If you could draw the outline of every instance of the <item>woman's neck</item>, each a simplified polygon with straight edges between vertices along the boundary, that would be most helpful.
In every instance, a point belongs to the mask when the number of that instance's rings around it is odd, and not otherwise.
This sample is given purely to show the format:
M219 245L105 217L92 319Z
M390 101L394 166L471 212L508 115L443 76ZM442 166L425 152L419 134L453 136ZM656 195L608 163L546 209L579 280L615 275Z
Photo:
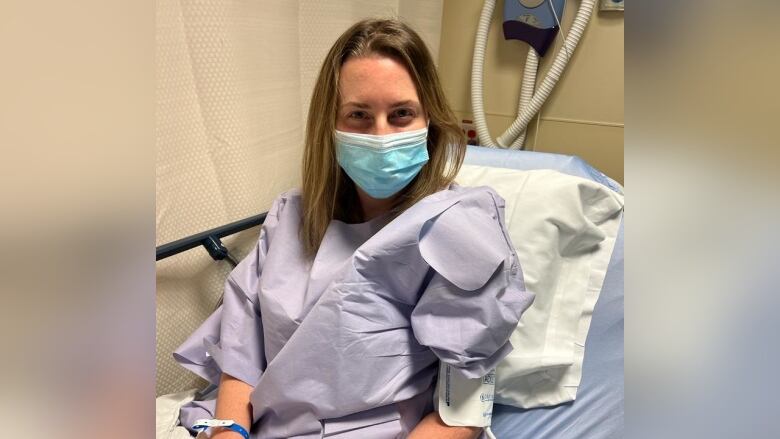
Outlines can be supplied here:
M369 221L390 211L395 201L395 197L391 197L386 199L376 199L371 197L360 188L356 186L357 191L363 215L363 221Z

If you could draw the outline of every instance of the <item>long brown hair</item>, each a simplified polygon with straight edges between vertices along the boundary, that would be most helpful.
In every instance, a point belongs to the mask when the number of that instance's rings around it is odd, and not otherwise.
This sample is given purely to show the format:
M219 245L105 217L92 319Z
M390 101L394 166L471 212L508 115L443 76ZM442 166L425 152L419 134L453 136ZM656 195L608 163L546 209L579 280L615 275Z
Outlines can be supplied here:
M378 55L390 57L405 66L414 83L424 111L429 118L428 145L429 160L412 182L401 191L391 211L396 216L423 198L448 186L458 173L466 152L466 140L461 128L444 95L433 60L422 39L407 25L396 19L367 19L354 24L336 41L323 62L313 93L309 109L302 167L302 200L303 204L301 238L305 251L310 258L315 255L331 220L336 219L347 222L357 222L363 219L354 183L339 166L335 152L334 133L339 102L339 75L341 67L349 58Z

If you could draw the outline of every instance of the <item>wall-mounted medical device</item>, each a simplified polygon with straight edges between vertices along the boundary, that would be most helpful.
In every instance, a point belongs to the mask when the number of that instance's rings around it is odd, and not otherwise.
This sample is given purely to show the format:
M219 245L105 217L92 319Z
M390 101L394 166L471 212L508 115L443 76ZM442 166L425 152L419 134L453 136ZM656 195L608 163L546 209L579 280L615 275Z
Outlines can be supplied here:
M624 11L624 0L600 0L600 11Z
M565 0L554 0L550 2L546 0L506 0L504 4L504 16L503 29L505 38L524 41L534 48L539 56L544 56L551 45L554 41L559 30L558 22L562 19L564 10Z

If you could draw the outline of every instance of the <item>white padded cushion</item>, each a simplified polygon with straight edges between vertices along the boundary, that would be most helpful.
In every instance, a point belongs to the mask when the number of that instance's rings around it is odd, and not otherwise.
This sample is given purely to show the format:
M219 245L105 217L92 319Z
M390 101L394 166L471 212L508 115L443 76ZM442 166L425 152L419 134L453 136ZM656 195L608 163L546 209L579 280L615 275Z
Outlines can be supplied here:
M526 171L469 165L464 165L456 181L465 186L489 185L506 200L506 224L520 261L527 289L537 294L534 303L523 315L510 340L515 350L497 367L496 402L526 408L555 405L575 399L580 380L584 348L592 313L602 286L622 216L624 198L604 186L589 180L549 170Z

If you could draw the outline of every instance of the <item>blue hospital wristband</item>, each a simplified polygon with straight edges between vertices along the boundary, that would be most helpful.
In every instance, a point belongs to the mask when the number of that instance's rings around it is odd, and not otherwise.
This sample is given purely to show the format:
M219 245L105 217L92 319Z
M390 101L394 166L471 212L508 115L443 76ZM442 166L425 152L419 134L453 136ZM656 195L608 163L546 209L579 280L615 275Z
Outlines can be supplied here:
M192 428L196 430L205 430L209 428L216 427L223 427L241 434L244 439L249 439L249 433L239 424L232 420L208 419L201 419L196 421Z

